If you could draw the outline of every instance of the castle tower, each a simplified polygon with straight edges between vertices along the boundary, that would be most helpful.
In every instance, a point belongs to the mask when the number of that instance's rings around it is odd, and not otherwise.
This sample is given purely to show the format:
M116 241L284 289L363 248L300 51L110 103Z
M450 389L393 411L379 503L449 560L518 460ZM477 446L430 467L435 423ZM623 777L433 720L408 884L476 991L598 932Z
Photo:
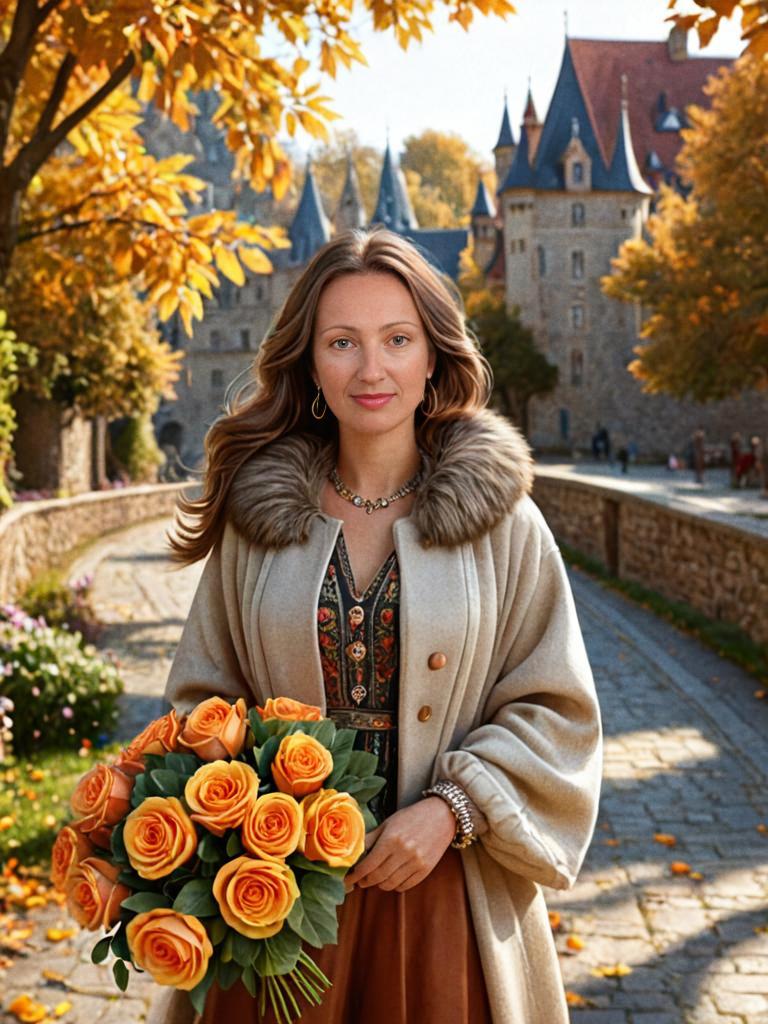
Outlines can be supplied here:
M377 204L370 225L380 223L394 231L402 232L419 226L410 203L402 170L393 164L389 143L387 143L381 175Z
M543 125L538 116L533 99L531 88L529 81L528 91L523 119L523 124L526 130L528 138L530 164L534 163Z
M331 227L322 205L322 201L308 160L304 185L300 201L295 215L288 232L292 244L290 259L292 263L307 263L317 250L331 238Z
M346 176L339 203L334 216L334 228L337 233L348 229L365 227L367 220L362 201L357 174L354 167L351 153L348 153Z
M496 243L495 208L485 183L479 178L475 200L470 213L474 255L474 261L481 270L485 270L494 254Z
M527 127L523 124L514 159L499 191L505 249L506 275L506 297L508 307L519 306L524 320L531 321L533 317L532 301L534 294L532 273L533 261L532 253L535 210L534 175L531 165Z
M496 144L493 149L497 182L497 191L500 189L507 176L516 152L516 146L511 127L505 93L503 116L499 136Z

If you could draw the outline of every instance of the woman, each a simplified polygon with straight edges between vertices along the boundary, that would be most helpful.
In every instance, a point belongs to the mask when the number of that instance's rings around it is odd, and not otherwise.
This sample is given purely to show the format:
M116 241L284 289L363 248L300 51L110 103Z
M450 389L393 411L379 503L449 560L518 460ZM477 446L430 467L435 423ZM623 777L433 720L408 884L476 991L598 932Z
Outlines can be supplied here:
M200 520L171 539L177 559L190 563L210 552L169 676L166 697L183 712L212 693L259 703L275 695L322 706L338 723L359 728L358 744L376 752L388 783L377 808L381 825L369 835L366 855L348 877L352 890L340 912L339 946L323 950L318 959L335 984L321 1009L304 1012L309 1024L423 1020L449 1024L564 1024L569 1019L541 885L567 889L574 882L594 827L601 766L601 727L594 687L561 557L529 493L532 477L528 446L507 420L487 409L490 373L443 281L408 241L383 229L340 234L318 252L294 286L256 361L257 394L210 428L204 495L181 506ZM202 1023L258 1016L241 985L224 992L212 988ZM157 1019L180 1019L183 995Z

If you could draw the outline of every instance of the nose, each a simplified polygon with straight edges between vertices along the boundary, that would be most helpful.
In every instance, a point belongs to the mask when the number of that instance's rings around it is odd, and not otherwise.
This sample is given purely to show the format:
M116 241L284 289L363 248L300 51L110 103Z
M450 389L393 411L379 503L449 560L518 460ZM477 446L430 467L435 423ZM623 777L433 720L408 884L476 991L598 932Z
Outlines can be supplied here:
M381 356L377 346L372 346L368 348L361 348L360 363L357 376L361 382L369 384L379 381L385 376L381 363Z

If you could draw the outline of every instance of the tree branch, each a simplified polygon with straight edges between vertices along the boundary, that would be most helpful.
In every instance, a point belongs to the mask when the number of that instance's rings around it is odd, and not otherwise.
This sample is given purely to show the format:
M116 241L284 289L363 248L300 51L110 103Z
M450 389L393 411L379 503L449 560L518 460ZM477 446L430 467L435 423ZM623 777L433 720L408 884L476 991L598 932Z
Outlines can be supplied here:
M27 144L19 150L9 168L10 173L22 187L27 183L46 159L65 138L69 132L81 122L109 95L128 77L135 64L134 53L128 53L112 73L105 83L82 104L59 122L55 129L47 133L37 130Z
M33 137L47 133L50 129L54 117L65 95L69 80L77 63L77 59L71 52L67 52L59 68L48 99L33 132Z

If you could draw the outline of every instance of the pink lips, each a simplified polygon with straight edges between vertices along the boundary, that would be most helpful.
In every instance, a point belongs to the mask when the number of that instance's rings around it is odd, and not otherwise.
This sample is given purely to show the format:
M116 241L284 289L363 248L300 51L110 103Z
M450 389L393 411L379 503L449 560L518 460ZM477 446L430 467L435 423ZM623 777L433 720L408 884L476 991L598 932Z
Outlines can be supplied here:
M395 395L389 394L376 394L370 395L362 394L352 396L357 402L367 408L374 409L384 406Z

